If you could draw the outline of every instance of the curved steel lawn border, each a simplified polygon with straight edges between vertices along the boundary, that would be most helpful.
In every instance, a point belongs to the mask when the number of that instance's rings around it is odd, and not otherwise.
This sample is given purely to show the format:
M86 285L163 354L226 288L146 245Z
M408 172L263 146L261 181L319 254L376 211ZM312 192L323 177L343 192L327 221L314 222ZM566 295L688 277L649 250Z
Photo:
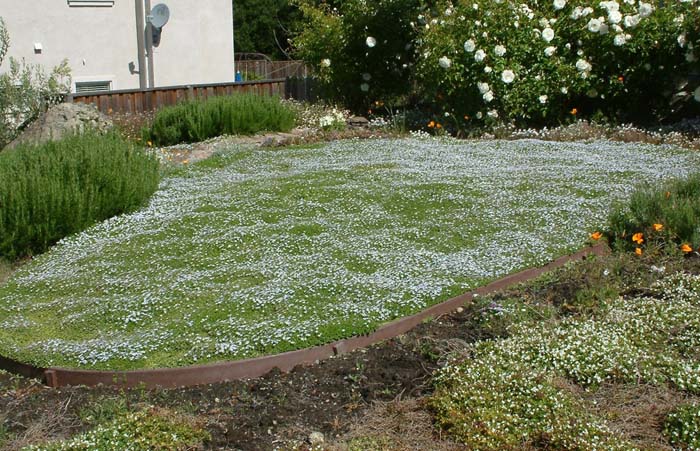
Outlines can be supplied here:
M320 360L350 352L404 334L427 319L455 311L459 307L472 300L476 294L481 296L504 289L512 285L534 279L546 272L560 267L569 262L585 259L589 255L605 255L609 249L603 245L597 245L557 259L541 267L528 269L505 277L484 286L431 307L416 314L389 322L381 326L372 334L340 340L326 345L273 355L242 360L177 368L169 368L126 371L109 371L79 370L55 367L49 368L40 368L8 359L0 356L0 369L29 377L40 378L50 387L72 386L76 385L95 386L100 384L118 387L132 387L136 386L150 388L160 387L169 388L190 386L234 380L261 377L276 367L285 373L299 365L311 364Z

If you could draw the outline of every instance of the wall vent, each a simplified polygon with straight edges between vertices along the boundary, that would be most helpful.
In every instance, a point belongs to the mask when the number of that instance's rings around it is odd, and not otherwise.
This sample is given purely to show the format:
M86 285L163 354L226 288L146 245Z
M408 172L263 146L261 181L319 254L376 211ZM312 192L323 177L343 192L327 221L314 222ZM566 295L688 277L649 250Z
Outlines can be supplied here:
M75 89L76 93L107 92L111 90L111 81L92 81L88 82L75 82Z

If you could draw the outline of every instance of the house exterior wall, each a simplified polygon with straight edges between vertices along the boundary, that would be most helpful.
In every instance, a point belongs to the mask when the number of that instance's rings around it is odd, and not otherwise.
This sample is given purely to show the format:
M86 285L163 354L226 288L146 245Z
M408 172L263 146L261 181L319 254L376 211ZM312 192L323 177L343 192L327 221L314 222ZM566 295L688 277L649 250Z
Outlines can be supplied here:
M118 0L102 3L98 0L87 4L93 5L102 4L110 6L70 6L77 3L70 0L0 0L0 15L5 21L10 37L10 48L0 71L8 70L9 57L24 58L28 63L42 65L47 72L66 58L71 68L74 91L76 82L111 81L111 90L139 88L139 74L130 70L130 62L138 72L137 26L135 0ZM155 86L162 86L233 81L232 0L209 0L202 2L187 0L162 0L170 7L170 21L163 29L160 46L154 49ZM35 51L35 43L41 43L41 53ZM152 0L153 6L160 1Z

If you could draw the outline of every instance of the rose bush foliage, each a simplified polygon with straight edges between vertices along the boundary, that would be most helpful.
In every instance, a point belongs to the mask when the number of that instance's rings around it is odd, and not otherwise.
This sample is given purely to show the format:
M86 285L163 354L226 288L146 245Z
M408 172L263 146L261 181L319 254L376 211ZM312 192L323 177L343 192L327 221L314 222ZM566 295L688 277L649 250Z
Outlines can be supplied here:
M296 0L305 17L305 27L293 41L299 57L315 67L317 75L324 83L326 97L330 100L338 101L357 112L365 112L374 101L380 100L386 103L393 103L412 92L411 75L415 53L415 39L417 30L414 22L423 8L422 0L381 0L369 2L364 0L351 0L330 4L323 2L319 4L311 0Z
M700 94L692 75L698 73L700 13L696 0L669 2L664 6L637 0L606 1L572 0L519 1L515 0L471 0L454 3L442 2L424 22L417 71L426 94L444 104L445 109L456 117L467 120L497 118L523 123L547 123L580 114L590 115L599 111L608 117L623 120L663 119L681 108L697 108Z

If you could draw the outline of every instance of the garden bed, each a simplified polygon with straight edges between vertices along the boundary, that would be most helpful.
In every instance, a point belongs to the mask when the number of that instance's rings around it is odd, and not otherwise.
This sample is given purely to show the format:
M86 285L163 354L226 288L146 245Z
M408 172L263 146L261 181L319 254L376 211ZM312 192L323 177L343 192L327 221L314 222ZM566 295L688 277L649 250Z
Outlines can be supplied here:
M136 213L117 217L67 239L20 270L0 289L0 354L38 365L106 369L155 368L245 358L302 348L370 332L384 322L413 313L503 275L546 262L583 245L587 231L602 225L611 202L624 199L636 183L683 175L698 164L698 155L669 147L600 142L588 144L523 141L464 142L408 139L398 140L342 141L318 147L275 150L238 147L193 166L181 168L164 181L148 207Z

